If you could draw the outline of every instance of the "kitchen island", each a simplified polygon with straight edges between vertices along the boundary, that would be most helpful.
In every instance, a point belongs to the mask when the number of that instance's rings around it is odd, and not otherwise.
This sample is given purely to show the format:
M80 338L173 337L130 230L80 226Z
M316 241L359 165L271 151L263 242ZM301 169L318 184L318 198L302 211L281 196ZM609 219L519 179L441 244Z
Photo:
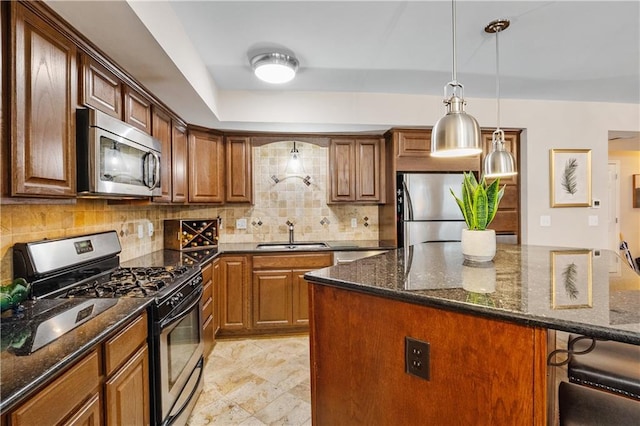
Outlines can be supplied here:
M393 251L346 265L340 265L308 273L304 276L311 284L311 331L312 407L314 424L444 424L547 424L554 397L553 381L549 379L554 367L547 367L547 358L555 343L554 334L556 330L640 345L640 277L614 253L606 250L510 245L499 245L494 261L486 265L464 265L459 243L427 243ZM406 337L429 343L418 368L428 379L406 373L407 366L415 363Z

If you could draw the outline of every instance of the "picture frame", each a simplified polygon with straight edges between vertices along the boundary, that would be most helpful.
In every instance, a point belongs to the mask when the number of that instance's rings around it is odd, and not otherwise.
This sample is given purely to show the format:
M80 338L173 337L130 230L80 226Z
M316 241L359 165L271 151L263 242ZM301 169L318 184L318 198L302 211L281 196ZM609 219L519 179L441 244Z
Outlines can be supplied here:
M552 149L550 152L550 183L551 207L590 207L592 202L591 195L591 149Z
M592 308L592 300L592 250L557 250L551 252L551 306L553 310L566 309Z

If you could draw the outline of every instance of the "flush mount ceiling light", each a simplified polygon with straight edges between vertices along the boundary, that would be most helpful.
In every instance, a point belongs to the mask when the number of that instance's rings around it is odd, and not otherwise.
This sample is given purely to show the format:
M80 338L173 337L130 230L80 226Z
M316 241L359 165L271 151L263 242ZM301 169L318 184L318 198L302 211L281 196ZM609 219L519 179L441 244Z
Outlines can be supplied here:
M497 111L497 126L492 137L492 151L485 157L483 169L484 176L490 178L516 175L517 171L514 157L510 152L505 150L504 132L500 127L500 97L499 74L499 33L507 29L510 25L510 21L505 19L499 19L491 22L485 27L485 32L490 33L495 33L496 39L496 89Z
M482 151L480 143L480 128L474 117L465 113L464 108L463 85L457 81L456 58L456 15L455 0L452 0L452 27L453 55L452 80L444 88L444 100L447 110L446 115L438 120L432 131L431 148L431 155L435 157L458 157L478 154ZM447 97L447 87L453 88L451 96Z
M283 53L266 53L254 56L251 60L251 64L255 74L260 80L273 84L282 84L290 81L295 77L299 64L298 60L294 57Z

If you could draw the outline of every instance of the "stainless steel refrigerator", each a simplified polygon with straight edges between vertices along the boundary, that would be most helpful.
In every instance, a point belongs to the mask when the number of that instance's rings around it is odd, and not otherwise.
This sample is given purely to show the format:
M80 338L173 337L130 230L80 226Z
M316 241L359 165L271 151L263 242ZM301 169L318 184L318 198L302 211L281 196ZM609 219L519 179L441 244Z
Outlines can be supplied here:
M460 241L461 231L466 225L462 214L455 200L450 192L450 187L459 198L462 189L463 173L399 173L397 177L398 216L398 247L405 247L423 242L446 241Z

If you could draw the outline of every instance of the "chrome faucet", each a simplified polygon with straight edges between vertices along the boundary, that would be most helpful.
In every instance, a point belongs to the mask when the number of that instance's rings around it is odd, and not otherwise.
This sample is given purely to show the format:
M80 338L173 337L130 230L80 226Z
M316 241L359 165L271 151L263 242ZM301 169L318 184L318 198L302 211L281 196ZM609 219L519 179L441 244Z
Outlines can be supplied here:
M294 223L288 220L286 223L288 225L289 237L289 244L292 245L294 244Z

